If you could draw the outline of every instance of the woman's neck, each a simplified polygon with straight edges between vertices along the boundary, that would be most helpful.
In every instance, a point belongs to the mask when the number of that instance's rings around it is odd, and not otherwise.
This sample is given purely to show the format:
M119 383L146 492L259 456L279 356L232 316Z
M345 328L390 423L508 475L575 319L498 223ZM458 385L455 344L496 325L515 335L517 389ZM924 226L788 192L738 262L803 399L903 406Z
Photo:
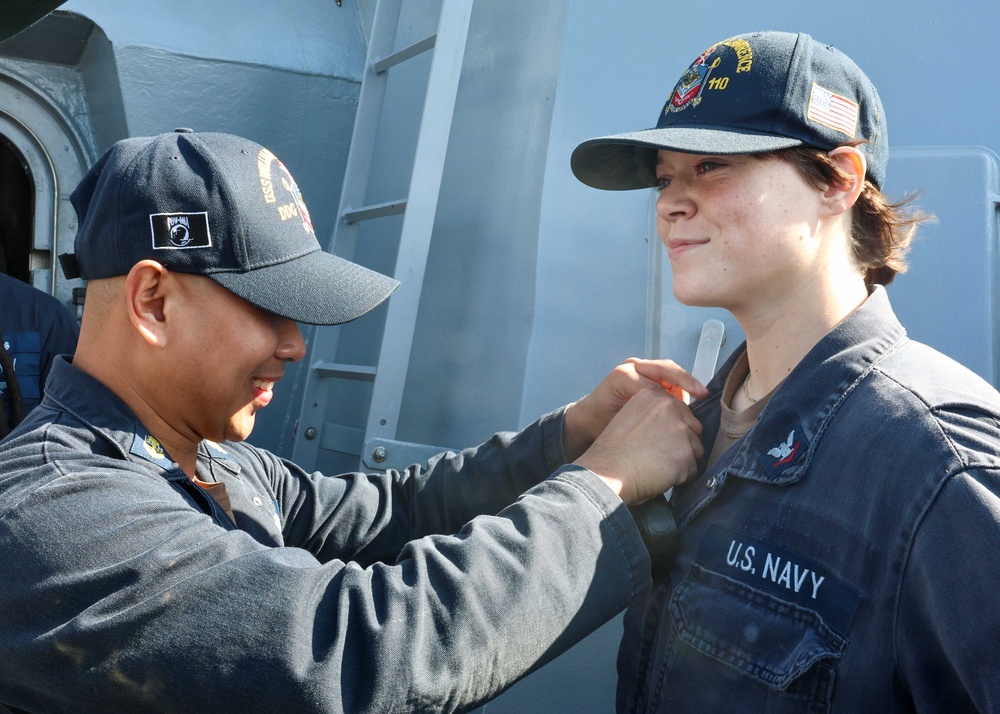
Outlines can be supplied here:
M746 334L750 374L746 387L748 392L755 397L765 395L781 383L814 346L832 329L861 305L869 295L863 280L859 277L834 286L809 283L799 290L787 292L780 301L764 305L752 304L732 312Z

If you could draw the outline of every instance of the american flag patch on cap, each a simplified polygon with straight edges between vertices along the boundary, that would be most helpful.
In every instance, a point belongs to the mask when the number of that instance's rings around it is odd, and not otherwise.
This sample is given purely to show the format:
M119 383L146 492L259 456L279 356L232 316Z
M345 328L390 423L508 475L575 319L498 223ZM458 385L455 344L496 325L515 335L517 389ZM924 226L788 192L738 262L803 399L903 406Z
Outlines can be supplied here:
M855 138L859 112L859 107L857 103L847 98L837 94L814 83L810 97L807 114L807 118L843 133L851 138Z

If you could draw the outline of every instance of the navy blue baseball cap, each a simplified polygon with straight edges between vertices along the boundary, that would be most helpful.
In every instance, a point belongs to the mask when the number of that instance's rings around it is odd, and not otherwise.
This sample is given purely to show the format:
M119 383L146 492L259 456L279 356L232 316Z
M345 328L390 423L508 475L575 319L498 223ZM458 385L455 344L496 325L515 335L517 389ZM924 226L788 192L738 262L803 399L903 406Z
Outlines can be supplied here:
M715 44L700 55L684 73L668 97L655 128L592 139L582 143L572 152L571 167L578 179L595 188L621 190L656 186L655 163L657 150L719 155L760 153L806 145L827 151L852 140L864 140L857 148L866 156L868 179L881 188L889 159L884 110L876 89L859 67L841 51L812 39L809 35L769 31L740 35Z
M355 319L381 304L399 285L395 280L322 250L300 191L290 173L271 151L246 139L222 133L197 133L183 129L153 137L131 138L116 143L87 173L70 197L79 219L74 255L59 256L66 276L92 280L126 275L137 262L149 258L174 271L206 276L261 309L302 323L332 326Z

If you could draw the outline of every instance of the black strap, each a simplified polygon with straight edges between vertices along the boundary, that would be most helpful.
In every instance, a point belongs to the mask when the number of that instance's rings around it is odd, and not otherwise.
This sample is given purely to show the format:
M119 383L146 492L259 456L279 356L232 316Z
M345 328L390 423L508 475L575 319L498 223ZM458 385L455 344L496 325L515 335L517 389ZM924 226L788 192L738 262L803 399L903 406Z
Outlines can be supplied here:
M672 567L678 548L678 526L671 506L663 496L657 496L630 509L650 556L653 580L665 578Z
M69 280L75 279L80 277L80 271L78 262L75 255L71 253L67 253L58 255L59 262L64 276Z

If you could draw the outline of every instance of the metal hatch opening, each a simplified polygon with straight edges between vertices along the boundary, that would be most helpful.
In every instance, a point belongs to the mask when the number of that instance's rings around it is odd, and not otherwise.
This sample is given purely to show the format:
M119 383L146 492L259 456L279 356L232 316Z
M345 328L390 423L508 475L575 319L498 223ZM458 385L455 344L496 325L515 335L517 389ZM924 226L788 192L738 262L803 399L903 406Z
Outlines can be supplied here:
M32 178L22 158L8 138L0 133L0 209L0 271L27 283L31 282L30 267L31 241L34 228L34 187Z

